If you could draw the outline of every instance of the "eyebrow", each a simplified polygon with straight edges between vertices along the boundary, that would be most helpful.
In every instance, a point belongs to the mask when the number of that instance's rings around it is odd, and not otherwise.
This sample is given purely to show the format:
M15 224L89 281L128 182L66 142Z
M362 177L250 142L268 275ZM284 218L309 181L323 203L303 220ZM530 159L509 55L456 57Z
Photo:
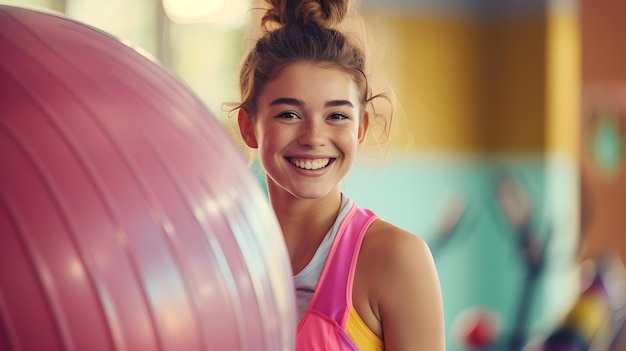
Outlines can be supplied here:
M328 101L325 105L325 107L330 107L343 106L354 107L354 106L350 101L346 100L331 100L333 101Z
M297 99L293 98L277 98L269 103L270 106L279 105L283 104L297 106L303 106L304 104L303 102Z
M295 106L303 106L305 105L303 101L293 98L278 98L272 101L271 101L269 105L272 106L283 104ZM333 107L342 106L355 107L349 100L332 100L325 103L325 107Z

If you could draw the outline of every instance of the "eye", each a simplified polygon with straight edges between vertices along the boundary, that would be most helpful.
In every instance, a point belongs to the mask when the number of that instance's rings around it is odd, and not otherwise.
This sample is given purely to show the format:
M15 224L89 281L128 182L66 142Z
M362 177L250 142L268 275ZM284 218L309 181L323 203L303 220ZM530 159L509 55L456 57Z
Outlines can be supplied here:
M297 113L292 112L282 112L276 116L277 118L286 119L295 119L300 117L296 114Z
M336 120L341 120L348 119L350 118L346 115L338 113L334 113L336 114L331 114L329 117L329 119Z

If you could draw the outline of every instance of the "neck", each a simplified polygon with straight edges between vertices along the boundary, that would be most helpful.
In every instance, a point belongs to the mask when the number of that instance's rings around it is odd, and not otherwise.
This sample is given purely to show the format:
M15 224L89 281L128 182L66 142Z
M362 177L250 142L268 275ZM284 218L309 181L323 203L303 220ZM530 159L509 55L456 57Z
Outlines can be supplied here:
M319 245L337 218L341 203L341 194L338 188L320 198L312 199L306 199L298 198L280 188L271 182L268 182L268 188L270 201L281 227L292 265L292 269L295 275L304 268L312 258Z

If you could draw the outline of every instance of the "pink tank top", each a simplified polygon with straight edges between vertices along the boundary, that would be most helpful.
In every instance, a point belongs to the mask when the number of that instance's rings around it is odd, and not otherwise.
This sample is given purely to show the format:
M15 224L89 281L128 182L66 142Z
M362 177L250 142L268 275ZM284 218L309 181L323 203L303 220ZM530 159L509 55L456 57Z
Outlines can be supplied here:
M371 223L379 217L370 210L358 208L354 203L340 225L320 278L308 308L297 327L296 351L359 351L354 343L348 336L345 329L352 303L352 293L354 274L359 253L364 236Z

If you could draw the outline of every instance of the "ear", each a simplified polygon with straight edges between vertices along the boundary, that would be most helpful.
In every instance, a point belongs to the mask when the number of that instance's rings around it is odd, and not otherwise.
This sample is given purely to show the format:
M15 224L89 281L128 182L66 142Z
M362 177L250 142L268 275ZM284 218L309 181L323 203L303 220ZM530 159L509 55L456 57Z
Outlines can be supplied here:
M363 117L361 122L359 126L358 137L358 141L360 145L365 139L365 135L366 136L369 124L369 114L366 112Z
M254 131L254 125L252 117L245 112L243 108L240 108L238 112L238 123L241 136L245 143L251 148L258 148L258 145Z

